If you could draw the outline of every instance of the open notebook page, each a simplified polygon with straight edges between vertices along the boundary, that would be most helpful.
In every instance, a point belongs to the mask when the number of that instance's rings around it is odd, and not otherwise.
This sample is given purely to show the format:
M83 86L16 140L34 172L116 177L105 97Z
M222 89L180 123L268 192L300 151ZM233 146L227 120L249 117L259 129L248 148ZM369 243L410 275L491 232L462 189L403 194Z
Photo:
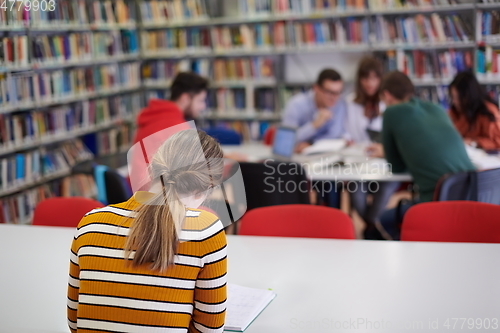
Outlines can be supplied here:
M277 295L272 291L268 290L250 288L232 284L228 284L228 296L226 317L224 331L234 331L243 332L267 306Z

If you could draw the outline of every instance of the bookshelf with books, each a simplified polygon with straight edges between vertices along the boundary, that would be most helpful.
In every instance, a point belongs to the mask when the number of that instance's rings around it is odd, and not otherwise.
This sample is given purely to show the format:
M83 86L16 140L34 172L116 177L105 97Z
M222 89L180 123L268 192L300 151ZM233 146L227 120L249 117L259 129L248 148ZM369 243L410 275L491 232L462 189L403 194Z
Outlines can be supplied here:
M6 196L0 198L0 223L31 224L35 207L39 202L52 197L60 197L79 196L91 198L96 197L97 193L97 189L93 177L89 175L79 174L69 176L54 180L47 180L36 187L26 189L18 193Z
M347 52L374 53L410 75L419 87L436 87L448 83L457 71L477 68L478 39L476 25L480 4L469 0L414 0L408 1L390 0L241 0L237 1L219 0L166 0L162 1L141 1L139 11L142 55L149 65L143 71L143 81L151 96L165 95L164 91L179 70L192 69L191 62L198 64L198 72L211 78L211 90L208 98L210 109L204 117L212 121L273 119L277 121L286 101L290 96L311 86L313 82L306 82L301 85L291 85L285 80L283 63L288 55L300 53L314 53ZM245 60L252 59L274 58L273 75L264 78L242 75L219 75L225 72L241 74L246 67ZM491 35L497 35L493 29Z
M7 202L30 198L33 205L39 201L36 197L43 193L53 195L74 195L93 196L96 192L87 176L73 176L75 166L96 157L84 147L88 154L73 156L67 153L67 145L71 143L85 147L82 141L85 136L93 136L104 142L97 156L124 153L130 145L136 114L144 104L141 74L140 36L137 29L136 0L62 0L57 2L41 0L38 8L21 8L17 11L0 10L0 170L6 162L7 170L14 168L16 177L27 176L4 182L0 171L0 201ZM32 165L39 158L42 162L42 171L35 172L21 163ZM25 221L21 217L17 222Z

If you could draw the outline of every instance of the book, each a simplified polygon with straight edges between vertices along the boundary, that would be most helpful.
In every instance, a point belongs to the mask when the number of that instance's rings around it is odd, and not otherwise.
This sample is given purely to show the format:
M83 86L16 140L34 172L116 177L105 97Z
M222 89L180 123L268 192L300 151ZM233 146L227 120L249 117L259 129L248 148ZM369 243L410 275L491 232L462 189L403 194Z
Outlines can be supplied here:
M377 43L388 44L400 44L404 43L411 44L427 43L432 44L452 42L467 42L472 39L472 29L468 24L469 20L462 19L462 17L456 14L446 15L442 15L435 13L428 15L420 14L412 16L400 17L387 17L378 15L372 20L375 27L375 35Z
M80 196L90 198L95 197L97 193L97 189L92 176L88 175L77 174L72 176L62 178L47 182L47 183L24 191L17 194L11 195L0 199L0 223L31 224L33 217L34 210L38 203L46 199L57 196Z
M258 316L271 302L276 297L276 293L270 290L257 289L245 287L233 284L228 284L228 289L227 308L226 319L224 329L227 331L232 331L243 332Z
M152 0L150 1L143 1L140 5L141 14L143 21L150 25L161 24L165 22L172 23L180 23L192 21L199 21L208 20L209 17L205 0L163 0L165 1Z
M436 80L447 81L451 81L456 74L463 71L471 70L473 66L472 60L473 56L471 51L463 51L450 49L446 51L423 51L419 50L407 51L400 50L396 51L388 51L380 56L386 70L389 71L398 70L404 73L414 80L422 80L422 82Z

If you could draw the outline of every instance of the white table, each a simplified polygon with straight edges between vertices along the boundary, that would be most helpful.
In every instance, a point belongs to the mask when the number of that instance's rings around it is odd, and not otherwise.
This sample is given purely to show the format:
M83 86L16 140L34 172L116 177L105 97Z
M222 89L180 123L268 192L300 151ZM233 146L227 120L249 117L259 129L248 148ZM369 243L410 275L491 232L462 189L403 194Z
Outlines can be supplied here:
M305 162L304 157L296 154L291 160L302 164L309 180L326 181L412 181L411 175L407 173L399 174L393 174L389 168L364 165L353 163L349 166L339 167L341 166L323 167L314 161L314 159L310 159L310 162ZM250 162L257 162L272 158L272 147L259 143L250 143L237 146L222 146L225 153L231 153L236 152L247 156Z
M438 332L444 331L445 320L451 318L500 319L500 266L497 261L500 256L500 244L457 244L354 241L259 237L228 236L229 282L256 288L272 288L278 296L248 329L247 333L316 332L402 332L399 326L408 323L424 326L418 331L429 332L429 322L439 325ZM74 232L71 228L58 228L0 225L0 333L66 333L66 288L70 245ZM363 321L372 323L372 329L365 329L367 324L346 328L353 323L359 324ZM393 324L393 329L376 329L377 325L388 325Z

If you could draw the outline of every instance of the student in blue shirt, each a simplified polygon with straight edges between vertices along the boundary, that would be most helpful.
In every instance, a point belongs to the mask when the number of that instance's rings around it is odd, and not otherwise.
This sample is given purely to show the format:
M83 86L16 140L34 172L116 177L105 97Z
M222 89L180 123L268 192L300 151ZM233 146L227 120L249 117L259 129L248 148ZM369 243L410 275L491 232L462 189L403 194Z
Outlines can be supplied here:
M297 133L296 152L300 153L304 149L320 139L332 139L343 138L347 106L344 100L340 98L343 88L343 81L341 75L336 71L332 69L325 69L320 73L316 82L310 91L294 96L286 105L283 120L283 125L297 128ZM329 206L339 208L340 206L340 197L338 184L333 184L332 189L329 193L322 193L323 199Z
M320 74L312 90L295 96L288 102L285 108L283 119L283 125L297 128L297 142L296 151L300 152L305 148L320 139L331 139L342 138L344 133L344 126L346 114L346 104L344 100L340 98L343 88L343 81L341 75L336 71L332 69L325 69Z

